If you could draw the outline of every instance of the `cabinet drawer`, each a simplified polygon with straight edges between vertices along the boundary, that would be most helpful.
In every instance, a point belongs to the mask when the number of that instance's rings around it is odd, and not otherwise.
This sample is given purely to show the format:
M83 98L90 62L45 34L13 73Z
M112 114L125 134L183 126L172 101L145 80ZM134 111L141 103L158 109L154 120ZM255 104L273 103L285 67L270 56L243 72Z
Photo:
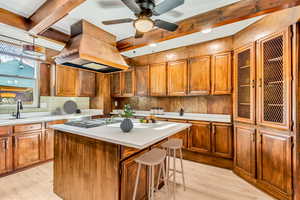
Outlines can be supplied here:
M46 128L49 128L49 126L57 124L63 124L68 120L57 120L55 121L51 121L46 123Z
M0 129L0 136L4 135L8 135L8 134L12 133L12 127L10 126L1 126Z
M40 123L37 123L33 124L28 124L18 125L14 126L14 133L24 132L38 130L42 129L42 124Z

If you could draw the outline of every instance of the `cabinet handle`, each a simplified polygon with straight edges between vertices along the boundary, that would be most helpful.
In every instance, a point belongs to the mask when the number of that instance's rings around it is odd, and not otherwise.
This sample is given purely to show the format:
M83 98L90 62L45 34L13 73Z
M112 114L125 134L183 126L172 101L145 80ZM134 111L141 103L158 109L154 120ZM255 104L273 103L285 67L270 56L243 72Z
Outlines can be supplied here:
M260 78L259 81L259 87L262 87L262 78Z
M256 81L254 80L252 80L252 88L255 88Z

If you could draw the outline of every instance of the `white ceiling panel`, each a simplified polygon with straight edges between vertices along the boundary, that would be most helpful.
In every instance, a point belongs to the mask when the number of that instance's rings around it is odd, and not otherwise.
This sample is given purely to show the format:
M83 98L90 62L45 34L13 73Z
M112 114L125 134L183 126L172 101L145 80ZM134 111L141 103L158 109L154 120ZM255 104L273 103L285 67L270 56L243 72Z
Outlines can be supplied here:
M66 33L70 33L70 26L77 21L84 19L117 36L117 39L120 40L134 35L135 30L132 23L106 26L100 23L105 20L110 20L124 18L135 18L134 14L120 1L112 0L88 0L76 8L67 16L52 27ZM236 2L240 0L185 0L185 4L175 9L172 12L164 14L158 17L153 17L154 19L157 18L172 22L176 22L193 16L198 14L203 13L216 8L225 6Z
M0 3L0 7L27 18L31 16L46 0L1 0Z
M123 55L129 57L133 57L145 55L158 52L176 48L195 44L212 40L229 36L233 35L238 32L255 22L262 18L264 16L260 16L258 17L257 17L242 21L236 23L230 24L215 28L209 33L205 34L206 33L199 32L185 36L173 39L158 43L157 42L155 47L149 45L147 46L124 52L122 52Z

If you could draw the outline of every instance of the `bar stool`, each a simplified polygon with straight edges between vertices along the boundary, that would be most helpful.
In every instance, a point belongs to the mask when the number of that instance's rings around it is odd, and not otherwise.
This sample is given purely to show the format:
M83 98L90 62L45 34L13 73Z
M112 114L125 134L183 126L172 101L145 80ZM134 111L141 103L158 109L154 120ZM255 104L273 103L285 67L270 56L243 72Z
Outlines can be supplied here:
M161 147L167 150L167 156L168 154L167 161L167 184L169 184L169 180L173 175L173 197L175 200L176 173L180 173L182 175L182 179L184 188L184 190L186 190L185 179L184 175L183 162L182 150L183 144L183 140L175 138L171 138L173 139L170 139L161 145ZM177 149L179 152L179 157L181 165L181 171L177 170L176 167L176 153ZM173 157L173 169L170 168L170 158ZM170 177L170 170L173 171L173 172ZM173 152L173 156L172 154Z
M154 198L154 190L156 189L157 191L159 183L161 179L161 170L163 174L163 179L165 183L167 182L167 178L165 170L165 162L164 164L166 157L166 151L162 149L155 148L148 152L147 152L134 160L138 163L138 168L135 185L133 197L133 200L135 200L137 191L140 174L141 166L144 165L148 167L148 176L149 180L148 185L148 198L149 200L153 200ZM159 168L160 166L159 173L157 187L155 188L154 183L155 171L155 167L159 165Z

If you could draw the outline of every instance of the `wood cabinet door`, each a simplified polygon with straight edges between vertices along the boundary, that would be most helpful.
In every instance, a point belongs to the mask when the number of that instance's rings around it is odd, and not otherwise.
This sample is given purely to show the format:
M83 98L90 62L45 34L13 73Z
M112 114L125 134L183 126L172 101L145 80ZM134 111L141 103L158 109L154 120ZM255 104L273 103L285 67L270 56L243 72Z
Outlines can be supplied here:
M276 193L281 194L292 195L292 140L292 136L284 135L288 133L276 132L272 130L258 130L257 145L257 154L258 178L258 182L262 184L267 188L269 188Z
M168 95L171 96L185 96L187 92L187 60L179 60L181 61L176 61L168 62L167 70L167 74L168 86L167 84L168 91Z
M226 158L233 158L233 139L232 126L231 124L221 123L212 123L212 152L214 155Z
M236 121L248 123L253 124L255 123L255 105L256 77L255 73L256 69L255 58L255 42L245 46L234 51L234 96L233 100L234 100L233 106L234 112L234 120Z
M122 162L121 167L122 167L121 182L121 200L128 200L133 199L133 196L135 184L137 174L138 164L133 160L136 158L147 152L147 150L145 150L130 158ZM145 165L142 165L140 173L139 183L137 189L136 200L143 200L147 199L148 182L147 177L148 177L147 168Z
M167 67L166 63L161 63L159 64L152 64L150 67L150 95L153 96L166 96L167 94Z
M150 82L149 75L149 66L147 65L145 66L139 66L135 67L135 82L136 80L135 87L135 92L136 96L148 96L149 94L149 80Z
M211 60L210 56L201 56L203 57L198 57L190 58L188 64L188 94L191 95L206 95L210 94L211 86Z
M212 78L211 76L212 84L212 94L217 94L215 95L222 94L231 94L232 90L232 69L231 71L232 65L232 59L231 52L226 52L228 53L222 53L214 55L213 54L212 61Z
M116 97L121 96L121 74L122 73L119 72L111 74L111 95Z
M96 93L96 74L93 72L91 72L83 70L79 70L78 73L78 96L83 97L94 97Z
M6 173L13 170L13 163L12 142L12 138L10 137L0 137L0 174Z
M41 131L37 132L35 132L22 134L14 136L14 168L17 169L25 167L42 161L43 159L43 147L44 149L43 140L43 135Z
M256 135L255 128L252 127L248 125L235 125L234 138L234 152L235 150L234 157L234 170L245 176L255 178L256 176Z
M188 122L193 124L192 125L190 129L189 136L188 146L189 150L190 150L202 153L210 153L211 151L211 143L212 145L211 138L211 124L207 122Z
M47 130L46 130L44 134L45 142L45 160L50 160L54 158L54 131L53 129L49 129Z
M40 90L40 96L50 96L50 91L51 91L50 87L51 75L51 65L46 63L41 63L40 66L39 70L40 72L39 80Z
M258 42L258 71L257 75L258 79L258 113L257 117L258 124L271 127L272 128L291 129L291 70L291 35L290 31L286 31L278 33L266 37Z
M135 89L134 82L135 84L134 75L134 71L132 70L127 70L122 72L121 73L121 96L126 97L130 97L134 96L134 87Z
M56 95L59 96L76 96L77 94L77 77L78 70L71 67L58 65L56 67Z

